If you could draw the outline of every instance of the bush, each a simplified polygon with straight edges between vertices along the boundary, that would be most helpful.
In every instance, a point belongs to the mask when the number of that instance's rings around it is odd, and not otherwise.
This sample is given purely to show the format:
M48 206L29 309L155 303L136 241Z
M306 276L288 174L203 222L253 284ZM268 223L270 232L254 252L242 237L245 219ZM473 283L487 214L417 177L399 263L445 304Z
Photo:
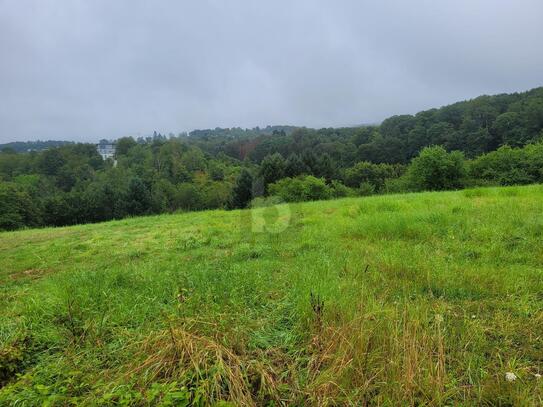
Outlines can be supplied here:
M543 141L535 144L529 145L525 147L526 153L527 165L527 169L528 175L532 177L533 181L538 182L543 182ZM543 138L543 130L541 134Z
M333 180L330 184L330 189L331 197L335 198L350 197L354 196L357 194L356 193L353 189L346 186L339 181L335 180Z
M181 183L177 188L175 203L175 207L180 209L187 210L196 210L201 209L203 205L201 195L199 190L194 184L190 183Z
M327 199L331 197L331 191L329 186L325 182L324 178L316 178L312 176L306 176L303 180L303 182L306 192L308 200L318 200Z
M499 185L504 185L527 184L535 181L535 179L529 175L528 155L526 149L515 149L508 146L504 146L493 152L481 156L471 162L469 168L469 175L473 178Z
M332 189L325 183L324 179L311 176L301 176L294 178L284 178L274 183L269 185L269 191L270 195L277 195L287 202L295 202L327 199L333 196Z
M373 190L379 192L383 190L385 185L386 179L398 177L403 171L403 166L398 166L387 164L375 164L363 161L358 163L354 166L345 170L344 179L347 186L354 188L359 188L362 183L373 185Z
M401 177L392 179L387 179L385 182L384 192L392 194L395 193L403 193L411 191L409 180L406 175Z
M364 183L361 183L359 188L358 189L358 194L361 196L367 196L375 194L375 187L372 183L366 182L362 182Z
M462 187L466 173L466 168L463 152L455 151L448 153L442 146L425 147L417 157L413 159L408 169L408 178L411 187L416 190L443 190L456 189Z

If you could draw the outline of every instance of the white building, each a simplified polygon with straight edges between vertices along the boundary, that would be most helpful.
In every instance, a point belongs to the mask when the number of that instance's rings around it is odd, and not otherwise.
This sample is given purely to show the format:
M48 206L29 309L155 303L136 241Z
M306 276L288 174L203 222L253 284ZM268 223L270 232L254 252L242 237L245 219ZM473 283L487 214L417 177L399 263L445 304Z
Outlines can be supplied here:
M110 158L113 159L115 158L116 148L115 144L110 142L105 143L101 142L97 146L97 150L98 152L101 156L103 160L106 160Z

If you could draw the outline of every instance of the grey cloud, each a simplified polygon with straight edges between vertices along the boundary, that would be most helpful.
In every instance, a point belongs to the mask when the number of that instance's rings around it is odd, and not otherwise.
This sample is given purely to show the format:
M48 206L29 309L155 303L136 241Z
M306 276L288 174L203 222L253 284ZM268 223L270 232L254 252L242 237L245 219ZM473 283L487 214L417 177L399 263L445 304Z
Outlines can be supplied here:
M483 94L518 91L542 85L543 55L540 42L543 37L543 4L540 0L376 1L210 1L0 0L0 142L42 138L83 140L87 141L160 131L168 133L196 128L292 124L320 127L375 122L393 114L410 113Z

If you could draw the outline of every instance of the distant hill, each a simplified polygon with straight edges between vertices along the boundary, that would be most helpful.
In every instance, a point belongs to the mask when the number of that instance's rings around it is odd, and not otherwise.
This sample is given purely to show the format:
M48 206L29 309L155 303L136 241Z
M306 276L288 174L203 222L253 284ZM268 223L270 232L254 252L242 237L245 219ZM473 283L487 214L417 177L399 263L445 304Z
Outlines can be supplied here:
M11 149L17 152L42 151L47 149L58 147L69 144L75 144L71 141L49 140L45 141L37 140L38 141L17 142L13 142L2 144L0 144L0 151L7 149Z
M227 128L203 129L195 129L187 135L192 138L206 138L213 137L236 138L247 138L256 137L264 135L289 134L300 126L275 125L273 126L268 125L268 126L262 128L258 127L244 129L239 127Z
M543 139L543 86L528 91L508 94L487 95L419 112L415 115L407 114L391 116L378 125L362 124L355 126L316 129L287 126L271 126L249 129L236 128L195 130L183 139L214 156L222 152L236 159L243 160L247 157L258 164L268 155L279 153L286 158L292 153L303 154L305 150L318 154L326 153L340 166L349 166L360 161L368 161L378 163L397 163L406 164L426 146L439 145L450 151L459 150L471 158L496 150L501 146L521 147Z
M164 135L156 132L152 135L135 139L138 144L162 143L171 138L176 138L215 157L222 153L239 160L247 159L258 164L268 155L279 153L285 158L293 153L302 154L309 151L316 154L328 154L339 167L346 167L360 161L368 161L376 163L395 163L406 164L426 146L440 145L449 151L458 150L464 152L467 157L472 158L495 150L502 146L520 147L543 140L543 86L528 91L508 94L487 95L416 113L391 116L378 125L362 124L354 126L316 129L284 125L248 128L235 127L229 128L197 129L184 133ZM73 143L68 141L14 142L0 145L0 149L11 148L17 152L38 151Z
M227 140L216 134L200 141L198 146L207 152L213 152L211 145L224 142L224 150L227 154L239 159L245 158L243 153L248 151L249 158L255 162L259 162L268 155L279 153L287 157L293 152L301 154L307 149L315 153L327 153L337 162L347 166L360 161L368 161L378 163L407 163L425 147L432 145L440 145L449 151L460 150L471 158L497 149L501 146L521 147L543 139L543 86L524 92L489 96L485 95L473 99L419 112L415 115L405 114L392 116L384 120L380 125L336 128L304 129L284 133L260 134L252 137Z
M269 194L280 196L284 201L313 200L344 196L429 189L446 189L466 186L530 184L543 182L543 87L526 92L506 95L486 96L415 114L390 117L377 126L311 129L306 127L272 126L249 128L218 128L165 135L155 132L151 136L118 138L115 145L98 152L95 144L60 141L43 141L7 144L8 150L0 151L0 229L11 230L24 227L53 226L102 221L146 214L221 208L244 207L254 198ZM416 166L411 161L429 146L434 146ZM111 144L113 140L102 140L101 144Z

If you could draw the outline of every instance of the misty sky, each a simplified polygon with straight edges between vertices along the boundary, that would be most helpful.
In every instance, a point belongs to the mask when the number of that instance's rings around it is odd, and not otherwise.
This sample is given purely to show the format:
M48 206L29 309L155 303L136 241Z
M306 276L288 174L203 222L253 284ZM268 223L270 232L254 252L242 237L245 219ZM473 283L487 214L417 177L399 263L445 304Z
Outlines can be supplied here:
M0 0L0 143L14 140L61 139L88 141L132 135L146 135L155 130L165 133L203 128L289 124L316 127L342 126L377 122L393 114L411 113L484 94L529 90L543 84L543 0L485 0L337 1L178 0L174 1L112 0Z

